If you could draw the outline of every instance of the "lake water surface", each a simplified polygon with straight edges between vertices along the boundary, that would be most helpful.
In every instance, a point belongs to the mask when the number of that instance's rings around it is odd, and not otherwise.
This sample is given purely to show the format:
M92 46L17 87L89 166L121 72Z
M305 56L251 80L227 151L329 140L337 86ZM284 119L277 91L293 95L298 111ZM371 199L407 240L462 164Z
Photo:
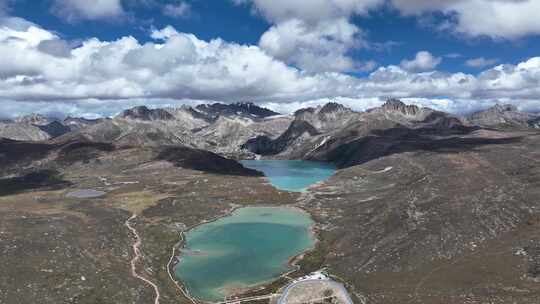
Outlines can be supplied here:
M185 285L191 295L201 300L210 301L223 300L224 296L232 291L264 283L274 279L292 269L288 262L293 257L313 247L315 240L314 236L310 233L310 228L313 223L309 215L300 210L282 207L248 207L235 210L230 216L197 227L187 232L185 247L179 263L175 269L175 274Z
M263 172L273 186L281 190L290 191L304 191L310 186L318 182L326 180L336 172L336 166L329 163L299 160L244 160L240 162L246 167L254 169Z

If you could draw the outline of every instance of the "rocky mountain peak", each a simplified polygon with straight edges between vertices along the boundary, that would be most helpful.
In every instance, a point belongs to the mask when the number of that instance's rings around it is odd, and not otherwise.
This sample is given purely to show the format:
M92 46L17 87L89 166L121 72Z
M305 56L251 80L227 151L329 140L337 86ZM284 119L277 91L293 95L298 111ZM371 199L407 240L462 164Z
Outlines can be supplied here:
M138 106L133 108L123 111L118 117L126 119L137 120L149 121L160 120L174 120L174 116L165 110L161 109L150 109L145 106Z
M352 112L352 110L348 108L341 104L333 102L330 102L326 104L319 110L319 113L325 114L328 113L332 113L339 112L337 113L348 112Z
M303 121L307 122L319 132L328 132L342 127L351 121L357 118L358 113L338 103L330 102L321 107L321 106L315 108L311 107L298 110L294 113L295 119L297 121Z
M536 127L535 121L539 116L530 113L520 112L516 106L508 104L503 105L497 104L492 107L482 111L480 111L470 114L467 118L471 123L482 126L487 126L492 127L497 126L518 127L523 128Z
M327 115L332 114L353 113L354 111L348 108L341 104L334 102L329 102L322 106L316 107L317 108L312 107L304 108L297 110L294 114L295 117L300 118L304 118L310 116L316 115L320 117L329 116Z
M478 111L470 115L471 118L494 118L514 113L516 114L520 113L518 109L515 105L507 104L495 104L495 105L491 107L484 110Z
M393 99L388 99L381 107L382 110L386 112L394 112L400 113L404 115L411 116L415 116L421 113L421 108L415 105L408 105L402 102L401 100L392 98Z

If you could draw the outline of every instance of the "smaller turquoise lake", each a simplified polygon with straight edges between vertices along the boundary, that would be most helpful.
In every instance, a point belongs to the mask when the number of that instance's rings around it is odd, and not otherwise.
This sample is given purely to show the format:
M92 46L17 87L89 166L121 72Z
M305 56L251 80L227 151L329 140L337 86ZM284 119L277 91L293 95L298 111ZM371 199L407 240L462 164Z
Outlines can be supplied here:
M263 172L273 186L280 190L296 192L304 191L310 186L318 182L326 180L336 172L336 166L329 163L299 160L244 160L240 161L245 167Z
M309 215L298 209L282 207L245 207L234 211L231 215L196 227L186 233L185 245L178 264L175 269L175 274L184 284L191 295L200 300L213 302L223 300L225 295L268 282L291 270L289 260L314 246L315 239L310 230L313 223Z

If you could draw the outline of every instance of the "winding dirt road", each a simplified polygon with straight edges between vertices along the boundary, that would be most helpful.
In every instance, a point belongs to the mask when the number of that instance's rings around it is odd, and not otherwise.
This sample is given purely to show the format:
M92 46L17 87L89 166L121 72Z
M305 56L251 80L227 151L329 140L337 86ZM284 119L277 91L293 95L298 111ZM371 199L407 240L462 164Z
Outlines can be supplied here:
M153 287L155 293L155 297L154 304L160 304L160 294L158 286L154 283L137 273L136 266L137 262L141 259L142 256L140 252L141 239L135 228L129 223L136 218L136 214L133 214L125 223L129 230L132 232L136 239L135 243L132 245L133 251L135 255L131 261L131 268L132 276L140 280Z
M142 241L136 229L129 223L134 220L138 215L134 214L125 222L125 225L132 233L135 237L135 241L132 246L135 255L130 262L132 276L144 282L152 287L155 292L155 297L154 304L160 304L160 294L158 286L154 283L141 275L137 273L136 264L142 257L140 252L140 248ZM179 242L173 246L171 257L167 265L169 277L186 298L190 300L194 304L199 303L187 293L178 283L171 274L170 269L174 259L177 246L183 241L183 234L179 233L181 238ZM218 304L229 304L268 299L281 296L279 294L270 294L268 295L256 296L215 303Z

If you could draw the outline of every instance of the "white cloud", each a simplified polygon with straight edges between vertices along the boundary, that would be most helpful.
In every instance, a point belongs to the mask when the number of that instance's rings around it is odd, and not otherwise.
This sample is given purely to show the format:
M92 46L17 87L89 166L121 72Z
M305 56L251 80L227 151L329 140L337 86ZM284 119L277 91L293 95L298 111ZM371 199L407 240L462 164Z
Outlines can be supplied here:
M348 17L352 15L363 15L367 14L369 10L375 8L383 3L385 0L297 0L293 1L289 0L232 0L238 4L245 4L249 3L253 4L255 10L271 22L276 23L282 22L291 19L300 19L308 23L317 23L322 20L330 20L337 17Z
M0 97L22 100L82 99L87 98L109 99L130 98L187 98L231 100L236 96L255 97L260 96L285 95L310 89L315 83L316 77L303 77L302 73L267 55L255 46L246 46L225 42L219 39L205 42L189 34L178 33L171 27L153 33L153 37L163 39L163 43L151 42L142 45L133 37L124 37L115 41L101 41L95 38L84 41L81 46L71 50L71 58L62 58L40 50L39 45L44 41L59 39L56 35L32 25L25 32L6 28L0 29L0 73L4 77L0 83Z
M540 12L540 1L534 0L493 0L489 1L483 0L474 0L470 1L457 3L453 10L459 13L457 31L467 33L474 36L485 35L496 38L517 38L529 35L536 35L540 34L540 18L538 18L538 12Z
M51 9L56 16L69 22L73 22L79 20L94 20L122 16L124 13L121 0L95 0L91 1L85 0L55 0Z
M402 60L400 64L403 69L410 71L425 71L434 69L442 62L442 58L438 57L434 57L430 52L426 51L421 51L416 54L415 59L409 60Z
M363 45L362 33L360 29L343 18L329 21L322 21L313 26L299 19L292 19L278 24L272 27L262 35L259 44L261 48L274 57L299 67L304 70L311 72L330 71L353 71L359 69L359 64L347 55L350 49L356 48Z
M163 6L163 14L170 17L177 18L184 18L190 15L191 11L191 7L188 3L182 2L181 2L177 4L167 4Z
M470 36L488 36L497 39L514 39L530 35L540 35L540 18L538 18L538 12L540 12L540 1L536 0L426 0L391 0L394 6L406 15L417 15L432 12L443 12L448 18L443 25L443 28L452 30L458 33L463 33Z
M516 65L500 65L475 75L463 73L415 72L410 69L432 67L438 61L435 57L419 55L431 60L412 60L404 65L407 69L397 66L380 67L365 77L360 78L334 72L305 73L269 55L258 47L226 42L220 39L204 41L191 34L179 33L171 26L152 33L153 40L143 44L131 36L112 41L103 41L93 38L83 41L81 45L71 48L55 34L31 23L13 20L6 22L0 21L0 110L21 111L34 107L40 111L65 109L70 113L83 113L88 116L110 112L135 103L145 103L151 105L175 104L190 100L235 101L239 100L273 104L288 108L332 100L338 100L358 109L373 105L387 97L397 97L445 110L458 111L474 109L496 102L513 103L528 109L540 110L540 57L531 58ZM43 49L43 44L51 40L62 45L58 52L57 47ZM17 104L26 106L18 109Z
M371 62L358 62L350 56L350 52L356 48L369 46L362 29L350 22L350 17L354 15L366 15L368 11L382 4L385 0L298 0L294 1L284 0L234 0L238 4L252 4L255 11L274 24L260 39L260 47L276 58L297 66L309 72L322 72L366 70L368 66L374 66Z
M492 66L499 62L499 60L497 59L487 59L483 57L478 57L480 58L475 58L467 60L465 63L467 66L475 68L484 68L488 66Z

